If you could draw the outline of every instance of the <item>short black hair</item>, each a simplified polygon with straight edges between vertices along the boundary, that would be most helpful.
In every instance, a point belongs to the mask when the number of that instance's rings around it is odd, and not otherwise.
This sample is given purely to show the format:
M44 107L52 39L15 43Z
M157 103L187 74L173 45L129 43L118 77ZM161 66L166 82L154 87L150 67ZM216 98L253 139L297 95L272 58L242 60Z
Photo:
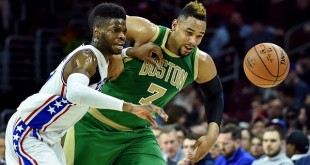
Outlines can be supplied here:
M100 26L102 22L103 19L112 18L120 18L126 20L126 12L123 7L118 5L114 3L106 3L106 2L98 5L92 10L88 17L88 23L91 30L92 30L94 26Z
M189 17L193 17L197 19L202 21L206 21L206 10L202 3L200 3L196 0L196 1L191 2L186 5L180 12L178 18L179 18L183 17L187 19Z
M234 140L241 139L241 128L234 124L231 123L226 125L222 128L221 127L220 133L231 133L233 141Z

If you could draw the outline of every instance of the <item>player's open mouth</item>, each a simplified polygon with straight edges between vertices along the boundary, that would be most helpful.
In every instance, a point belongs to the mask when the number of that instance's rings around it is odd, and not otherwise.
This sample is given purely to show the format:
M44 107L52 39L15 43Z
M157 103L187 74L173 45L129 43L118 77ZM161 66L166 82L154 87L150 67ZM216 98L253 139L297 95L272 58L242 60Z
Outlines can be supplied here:
M114 44L114 47L121 50L122 48L123 50L124 43L117 43L119 44Z
M185 48L185 52L186 54L191 52L193 49L194 48L186 45L184 46Z

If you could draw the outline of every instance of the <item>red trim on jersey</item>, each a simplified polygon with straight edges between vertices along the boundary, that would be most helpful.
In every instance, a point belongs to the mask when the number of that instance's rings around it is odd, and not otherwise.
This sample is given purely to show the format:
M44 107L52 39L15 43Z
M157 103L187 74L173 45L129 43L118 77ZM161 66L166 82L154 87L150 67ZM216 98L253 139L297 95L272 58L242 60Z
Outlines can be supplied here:
M51 101L49 100L51 100L55 97L57 96L55 95L51 96L48 100L47 98L47 101L46 101L38 108L33 111L24 121L24 123L27 123L27 119L28 120L39 110L48 103Z
M32 129L30 128L24 135L23 133L23 137L21 141L20 142L20 148L22 153L23 151L23 155L24 153L27 157L28 155L28 159L29 158L36 164L34 165L38 165L37 161L25 152L22 146L22 144L24 140Z
M48 126L49 126L54 122L61 116L69 110L72 105L70 105L60 114L51 122L49 122L51 123L46 126L45 127L43 130L44 132L46 130Z
M64 97L64 94L66 85L65 85L63 81L62 86L61 93L61 97Z

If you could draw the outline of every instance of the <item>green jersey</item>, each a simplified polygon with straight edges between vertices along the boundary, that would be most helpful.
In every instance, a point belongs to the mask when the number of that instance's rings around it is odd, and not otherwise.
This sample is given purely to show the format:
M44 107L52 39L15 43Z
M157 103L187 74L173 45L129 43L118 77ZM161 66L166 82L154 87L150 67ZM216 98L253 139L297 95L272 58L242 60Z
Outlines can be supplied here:
M172 53L165 47L170 30L166 27L158 26L157 32L151 41L162 48L165 62L158 68L148 63L135 58L125 58L124 61L125 70L116 80L106 83L102 91L104 93L131 103L140 104L154 104L160 107L164 107L174 96L189 84L193 82L197 77L198 57L198 47L194 48L192 52L186 56L181 57ZM135 115L125 112L121 112L113 110L100 109L99 112L104 116L108 118L110 122L115 123L132 129L151 125L148 121L139 118Z

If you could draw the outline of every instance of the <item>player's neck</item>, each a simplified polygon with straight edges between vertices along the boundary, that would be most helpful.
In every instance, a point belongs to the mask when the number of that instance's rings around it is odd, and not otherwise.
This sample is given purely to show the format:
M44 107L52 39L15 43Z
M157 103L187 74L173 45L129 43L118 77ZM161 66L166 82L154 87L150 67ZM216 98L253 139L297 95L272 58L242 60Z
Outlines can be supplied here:
M171 32L168 34L167 41L165 47L172 53L173 53L177 55L178 53L178 51L174 45L176 45L175 42L174 36L172 35L174 35L173 32Z

